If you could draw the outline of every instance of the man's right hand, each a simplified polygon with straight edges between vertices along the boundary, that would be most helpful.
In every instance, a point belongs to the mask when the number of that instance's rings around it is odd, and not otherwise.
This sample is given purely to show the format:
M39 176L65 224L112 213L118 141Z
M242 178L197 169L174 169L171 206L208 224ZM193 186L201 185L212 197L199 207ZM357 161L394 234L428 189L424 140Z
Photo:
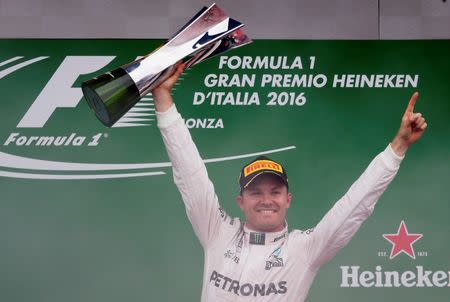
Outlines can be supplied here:
M185 65L180 60L175 66L175 70L172 75L163 82L158 86L151 91L153 96L156 111L160 112L164 112L168 110L173 104L173 100L171 95L171 91L178 79L185 69Z

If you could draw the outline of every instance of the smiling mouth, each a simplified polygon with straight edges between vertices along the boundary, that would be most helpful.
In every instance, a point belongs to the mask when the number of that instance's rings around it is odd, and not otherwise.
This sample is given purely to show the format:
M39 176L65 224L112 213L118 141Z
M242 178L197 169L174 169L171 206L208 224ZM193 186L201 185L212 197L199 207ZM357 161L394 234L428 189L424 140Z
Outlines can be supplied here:
M271 209L260 209L256 211L256 212L264 214L269 214L278 212L276 211L278 210Z

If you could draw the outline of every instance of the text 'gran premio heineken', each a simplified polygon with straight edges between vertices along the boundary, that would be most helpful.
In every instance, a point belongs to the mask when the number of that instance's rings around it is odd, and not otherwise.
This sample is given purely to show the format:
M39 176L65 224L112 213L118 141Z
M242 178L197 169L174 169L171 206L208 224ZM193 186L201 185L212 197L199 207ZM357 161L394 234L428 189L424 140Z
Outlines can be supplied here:
M89 105L94 111L99 120L106 126L111 127L116 122L144 96L170 76L173 71L175 63L184 59L187 68L216 55L251 42L241 29L242 23L231 18L221 9L213 3L209 8L204 7L165 44L147 56L87 81L81 84L83 93Z

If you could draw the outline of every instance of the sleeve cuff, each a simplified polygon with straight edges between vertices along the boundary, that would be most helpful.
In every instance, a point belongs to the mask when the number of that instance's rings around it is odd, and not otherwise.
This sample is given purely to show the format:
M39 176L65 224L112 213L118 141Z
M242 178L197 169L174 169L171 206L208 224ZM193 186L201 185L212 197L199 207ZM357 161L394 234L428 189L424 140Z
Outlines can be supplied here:
M181 116L178 112L176 107L174 103L168 110L164 112L160 112L156 111L157 122L157 126L160 128L166 128L168 127L177 120L181 118Z
M400 164L404 158L404 156L398 156L394 151L391 146L391 144L390 143L382 153L382 156L384 161L388 167L394 170L398 169L400 165Z

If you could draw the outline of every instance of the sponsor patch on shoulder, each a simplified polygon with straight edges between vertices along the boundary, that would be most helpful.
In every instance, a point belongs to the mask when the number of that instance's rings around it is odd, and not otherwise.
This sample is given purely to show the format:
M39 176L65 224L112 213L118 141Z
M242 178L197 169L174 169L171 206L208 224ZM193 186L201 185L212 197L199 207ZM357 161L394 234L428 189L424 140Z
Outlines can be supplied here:
M306 234L307 235L311 234L314 230L314 228L311 228L303 231L301 231L301 234Z

